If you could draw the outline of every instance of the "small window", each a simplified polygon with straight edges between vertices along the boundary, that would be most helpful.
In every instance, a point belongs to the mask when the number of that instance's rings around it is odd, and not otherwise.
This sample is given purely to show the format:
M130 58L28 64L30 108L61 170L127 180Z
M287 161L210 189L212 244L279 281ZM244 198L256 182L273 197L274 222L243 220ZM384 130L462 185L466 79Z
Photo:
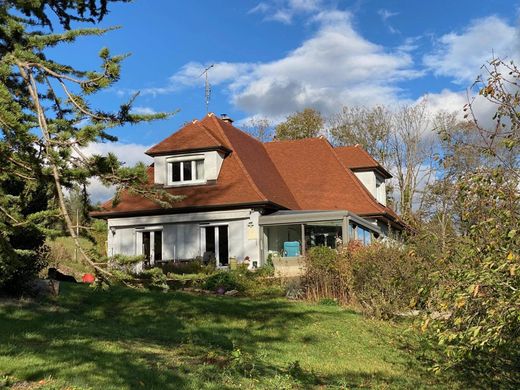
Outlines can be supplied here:
M179 183L200 181L204 180L204 159L198 159L196 160L175 161L169 163L170 179L170 184Z

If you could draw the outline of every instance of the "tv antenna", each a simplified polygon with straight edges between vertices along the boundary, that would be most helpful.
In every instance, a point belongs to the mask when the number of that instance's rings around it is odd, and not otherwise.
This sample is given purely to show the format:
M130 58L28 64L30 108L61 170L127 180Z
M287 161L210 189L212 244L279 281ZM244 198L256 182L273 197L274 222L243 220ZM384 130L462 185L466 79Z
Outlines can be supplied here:
M208 79L208 73L210 69L214 67L215 64L211 64L206 68L204 70L200 75L199 78L203 76L204 74L205 78L205 99L206 113L210 112L209 111L209 106L211 95L211 86Z

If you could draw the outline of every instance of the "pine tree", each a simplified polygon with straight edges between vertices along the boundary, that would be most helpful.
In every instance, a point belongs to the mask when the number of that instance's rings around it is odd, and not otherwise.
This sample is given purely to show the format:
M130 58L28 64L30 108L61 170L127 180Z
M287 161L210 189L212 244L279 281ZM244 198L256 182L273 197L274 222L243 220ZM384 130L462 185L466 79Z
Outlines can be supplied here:
M67 232L74 240L85 261L107 277L111 274L96 266L79 244L65 200L66 189L85 186L90 178L97 177L105 184L116 186L116 202L121 191L129 191L153 199L162 205L170 204L176 198L147 184L146 166L125 167L113 154L88 156L81 151L91 142L112 141L118 140L108 131L116 126L166 118L169 114L138 115L130 113L135 96L114 114L90 107L89 99L93 94L111 86L119 80L121 65L124 55L112 55L107 48L101 49L99 56L101 65L99 70L80 70L47 57L47 49L60 44L72 43L79 37L105 34L112 29L86 28L71 29L71 23L97 23L108 13L108 0L41 0L37 1L7 0L0 3L0 129L2 133L0 137L0 225L2 229L0 240L0 269L10 268L21 253L37 259L37 244L28 249L15 246L15 232L21 229L35 229L43 235L47 234L49 226L58 219L62 220ZM43 191L48 198L31 209L27 209L27 200L39 197ZM11 183L18 183L15 189Z

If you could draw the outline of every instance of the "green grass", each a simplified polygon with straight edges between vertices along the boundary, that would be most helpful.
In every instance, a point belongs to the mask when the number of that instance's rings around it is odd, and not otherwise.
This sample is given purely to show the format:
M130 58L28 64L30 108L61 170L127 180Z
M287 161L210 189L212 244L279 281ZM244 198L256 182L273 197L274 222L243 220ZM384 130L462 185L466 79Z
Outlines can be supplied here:
M211 389L260 388L272 389L295 388L410 388L443 387L403 344L413 345L414 335L406 332L406 326L368 320L356 313L336 306L295 303L280 299L255 300L246 298L198 296L181 293L148 292L115 287L107 291L96 291L83 285L61 284L61 294L56 300L44 303L13 301L0 301L0 388L3 376L9 382L26 381L37 386L38 381L45 380L44 388L60 388L65 387L101 389Z

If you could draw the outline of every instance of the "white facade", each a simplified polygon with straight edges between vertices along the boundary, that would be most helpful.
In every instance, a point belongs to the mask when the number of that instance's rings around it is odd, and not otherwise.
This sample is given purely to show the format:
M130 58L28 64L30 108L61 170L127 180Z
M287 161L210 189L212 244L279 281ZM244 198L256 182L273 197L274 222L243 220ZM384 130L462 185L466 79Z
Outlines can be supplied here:
M108 219L108 256L119 254L132 256L145 254L146 249L152 253L152 258L165 261L174 260L187 260L202 256L209 251L208 245L214 245L215 259L218 265L226 264L229 258L235 257L240 263L248 256L251 266L255 265L260 266L259 229L259 212L249 209L218 211L132 217L114 218ZM223 253L227 253L227 259L219 259L219 244ZM153 246L154 237L159 236L160 231L160 245ZM151 239L152 244L146 247L146 239ZM207 237L209 231L211 231L211 237ZM162 251L156 254L156 250Z
M374 197L380 203L386 206L386 185L384 177L382 176L374 170L368 171L358 171L354 172L356 176Z
M169 163L177 161L196 160L204 160L204 178L196 182L192 182L186 185L203 184L209 182L207 181L217 180L223 161L224 157L222 153L217 151L208 151L206 152L194 153L178 155L172 155L158 156L154 157L154 176L155 184L170 186L179 186L184 184L174 184L169 182L168 178L171 177L171 168Z

